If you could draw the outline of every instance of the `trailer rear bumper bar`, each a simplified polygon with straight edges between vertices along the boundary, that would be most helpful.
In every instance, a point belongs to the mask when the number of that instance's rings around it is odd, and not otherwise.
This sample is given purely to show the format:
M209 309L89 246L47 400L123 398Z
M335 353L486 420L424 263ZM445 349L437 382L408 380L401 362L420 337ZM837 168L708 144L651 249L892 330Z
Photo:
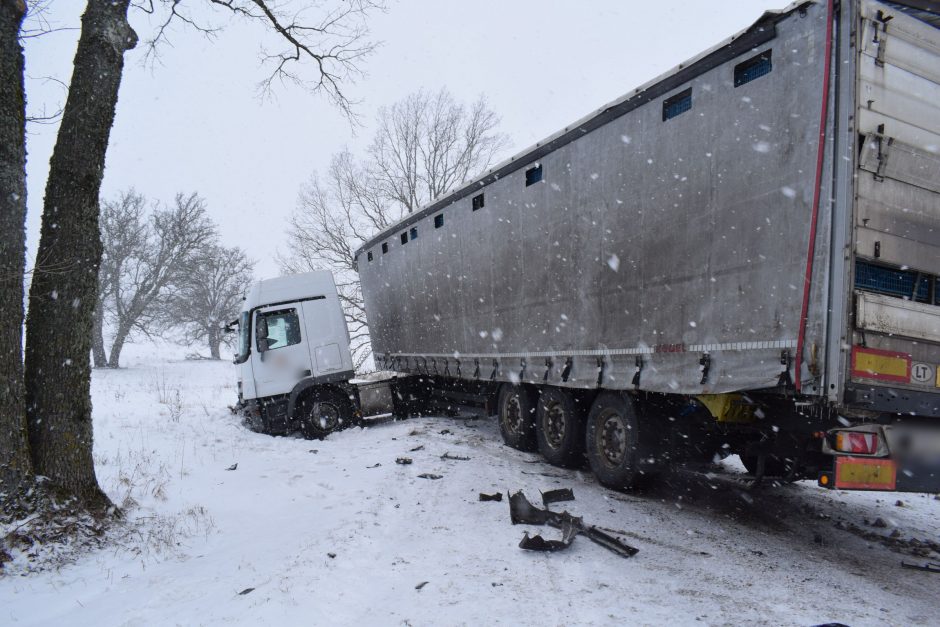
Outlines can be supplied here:
M858 408L886 413L912 415L927 417L940 418L940 391L923 391L899 388L878 386L859 383L851 383L846 385L844 400L846 405Z

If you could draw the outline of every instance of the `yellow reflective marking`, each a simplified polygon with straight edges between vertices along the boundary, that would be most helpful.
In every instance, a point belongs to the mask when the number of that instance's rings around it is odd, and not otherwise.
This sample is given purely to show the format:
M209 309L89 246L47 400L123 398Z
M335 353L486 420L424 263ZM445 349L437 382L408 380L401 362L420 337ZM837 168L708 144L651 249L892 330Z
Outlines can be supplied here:
M907 377L907 360L902 358L859 351L855 355L855 370L862 372L900 377Z

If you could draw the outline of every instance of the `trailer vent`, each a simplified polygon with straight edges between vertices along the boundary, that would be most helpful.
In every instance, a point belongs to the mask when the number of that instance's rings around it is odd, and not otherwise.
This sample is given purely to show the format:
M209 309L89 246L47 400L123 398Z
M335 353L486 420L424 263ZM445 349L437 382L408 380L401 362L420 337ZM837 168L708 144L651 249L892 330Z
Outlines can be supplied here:
M400 233L400 240L402 245L407 244L408 242L408 235L407 231Z
M387 242L383 243L382 244L381 249L383 254L385 254L387 253L389 249L388 244Z
M736 88L770 73L772 70L771 48L735 66L734 71L734 87Z
M526 186L530 186L541 181L542 181L543 175L542 164L529 169L525 171L526 182Z
M434 227L436 228L440 228L443 226L444 222L444 215L442 214L438 214L434 219Z
M418 231L417 227L412 227L410 230L410 239L412 240L417 239L418 235Z
M372 262L373 260L373 254L370 250L367 254L367 258L369 262Z
M472 198L472 210L475 211L484 207L484 194L482 193L477 195Z
M855 284L856 289L868 291L911 300L919 302L936 304L940 303L940 298L937 294L936 277L910 270L902 270L884 267L859 260L856 261ZM931 293L931 284L934 284L933 295Z
M684 91L677 94L663 101L663 121L676 117L681 114L692 109L692 89L689 88Z

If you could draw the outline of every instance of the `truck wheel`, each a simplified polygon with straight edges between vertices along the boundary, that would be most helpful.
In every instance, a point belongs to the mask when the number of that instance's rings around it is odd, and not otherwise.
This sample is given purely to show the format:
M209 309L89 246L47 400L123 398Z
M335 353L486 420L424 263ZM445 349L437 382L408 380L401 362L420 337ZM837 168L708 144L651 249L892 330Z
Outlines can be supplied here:
M316 390L306 395L299 405L300 430L303 436L308 439L321 439L330 433L353 425L354 413L352 404L346 395L336 390L325 390Z
M563 389L552 387L546 387L541 390L537 404L536 417L536 434L538 450L547 461L554 465L567 468L578 468L584 463L584 419L583 412L576 402L572 394Z
M585 451L591 468L601 484L607 487L620 490L626 490L636 486L641 476L639 464L641 458L639 422L634 404L631 400L618 393L604 392L597 397L592 406L587 420L585 439Z
M507 384L503 384L500 389L498 400L498 415L501 434L506 445L519 450L526 451L536 450L535 425L536 395L532 389L527 386Z

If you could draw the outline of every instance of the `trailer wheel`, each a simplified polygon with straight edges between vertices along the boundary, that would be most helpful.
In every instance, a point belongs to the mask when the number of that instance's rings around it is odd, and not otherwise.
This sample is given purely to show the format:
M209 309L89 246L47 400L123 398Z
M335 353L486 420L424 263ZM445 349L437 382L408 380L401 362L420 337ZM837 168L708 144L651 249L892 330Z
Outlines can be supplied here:
M501 434L506 445L522 451L534 451L537 447L535 433L536 393L531 387L521 385L503 384L500 389L498 400L498 415Z
M601 484L614 489L625 490L636 486L642 474L640 470L641 448L639 423L636 409L632 400L620 394L608 392L599 395L593 403L587 420L585 438L585 450L591 468Z
M765 462L764 476L771 477L783 477L789 474L792 466L792 462L782 458L772 455L768 455ZM758 459L756 455L743 455L739 454L739 458L749 474L753 476L757 476L758 466Z
M331 389L320 389L308 393L299 404L299 413L300 429L303 436L308 439L321 439L330 433L354 425L354 408L348 397L339 391Z
M561 467L574 468L580 467L584 461L584 413L571 392L555 387L543 387L539 396L536 413L536 434L538 450L549 463Z

